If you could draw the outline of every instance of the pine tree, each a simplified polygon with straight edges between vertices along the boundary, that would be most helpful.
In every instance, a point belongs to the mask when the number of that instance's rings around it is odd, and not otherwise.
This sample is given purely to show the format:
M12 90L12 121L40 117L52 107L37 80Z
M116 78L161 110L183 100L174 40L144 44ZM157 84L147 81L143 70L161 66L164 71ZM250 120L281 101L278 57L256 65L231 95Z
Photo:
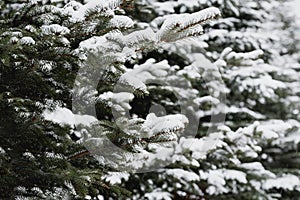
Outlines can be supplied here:
M53 122L45 119L44 112L55 109L59 104L67 109L71 107L71 90L84 53L79 48L79 43L96 35L102 35L114 29L124 30L128 28L126 22L132 22L129 18L125 18L125 24L115 24L111 22L115 15L112 11L120 5L119 1L92 3L83 5L78 2L71 2L66 5L58 2L54 4L34 1L27 3L23 1L1 2L1 28L0 32L1 64L0 70L1 78L0 94L1 108L0 130L1 134L1 183L0 194L2 199L8 199L34 197L41 199L51 197L55 199L64 197L81 198L88 194L95 196L100 194L112 196L117 195L128 195L129 192L121 188L108 186L100 177L107 170L92 157L74 161L67 158L71 155L84 149L83 145L76 143L73 127Z

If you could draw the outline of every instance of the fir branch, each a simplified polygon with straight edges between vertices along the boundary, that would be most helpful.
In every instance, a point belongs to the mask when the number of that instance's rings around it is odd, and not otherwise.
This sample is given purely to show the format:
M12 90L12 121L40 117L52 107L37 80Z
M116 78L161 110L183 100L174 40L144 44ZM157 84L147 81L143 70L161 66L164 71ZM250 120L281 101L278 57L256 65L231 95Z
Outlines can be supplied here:
M160 41L168 42L172 42L188 37L197 36L202 34L203 30L201 25L210 21L210 20L218 18L221 15L220 10L214 7L209 7L211 8L208 8L192 14L185 14L173 15L167 18L162 25L161 29L158 33L159 42Z
M77 159L84 156L91 154L92 153L88 150L82 150L84 151L80 151L73 154L67 157L67 160L72 160Z
M193 20L188 20L187 22L182 25L180 25L180 29L177 31L180 32L189 29L197 25L201 25L210 21L214 19L216 19L221 16L220 10L214 7L210 7L210 8L205 9L195 13L191 14L190 17Z

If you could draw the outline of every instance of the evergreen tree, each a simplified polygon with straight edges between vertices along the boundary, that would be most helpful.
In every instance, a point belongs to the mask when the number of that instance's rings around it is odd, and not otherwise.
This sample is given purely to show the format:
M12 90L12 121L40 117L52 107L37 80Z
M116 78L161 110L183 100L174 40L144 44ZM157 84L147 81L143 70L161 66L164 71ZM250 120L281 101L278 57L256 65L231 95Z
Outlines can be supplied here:
M294 199L300 194L299 141L299 56L292 31L292 16L287 14L286 2L278 1L223 0L133 1L128 0L50 1L35 1L27 2L15 0L0 3L0 47L2 52L0 62L0 134L1 178L0 197L4 199L24 198L77 199L127 198L142 199Z
M0 34L1 62L0 66L1 82L0 87L1 115L0 123L1 141L1 182L0 193L1 199L10 199L28 197L46 198L51 197L55 199L67 197L69 195L73 198L82 198L88 194L95 196L100 194L112 196L117 195L128 195L129 192L121 188L108 186L100 177L107 170L92 158L73 161L67 160L70 155L83 149L83 146L75 142L76 138L73 133L73 128L68 125L62 125L45 119L43 112L55 109L58 104L67 108L71 108L71 91L83 54L79 48L79 43L95 35L102 35L114 29L124 30L129 27L127 23L131 23L131 19L121 16L124 23L111 22L117 16L111 11L123 3L118 1L91 3L83 5L78 2L71 2L66 5L58 2L54 4L35 1L28 2L22 1L12 1L10 2L1 2L1 27Z

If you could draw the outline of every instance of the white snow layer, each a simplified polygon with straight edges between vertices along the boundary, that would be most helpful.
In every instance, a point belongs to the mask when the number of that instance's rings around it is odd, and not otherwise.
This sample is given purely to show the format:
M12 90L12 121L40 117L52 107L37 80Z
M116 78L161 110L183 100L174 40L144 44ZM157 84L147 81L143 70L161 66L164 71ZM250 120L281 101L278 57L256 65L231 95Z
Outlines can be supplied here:
M156 189L151 192L145 194L145 197L150 200L172 200L172 198L170 197L172 197L170 193L162 191L160 190L162 189Z
M143 125L141 131L141 137L149 137L153 136L158 133L163 132L170 133L174 133L182 131L186 126L188 124L188 120L187 117L181 114L170 115L159 117L158 117L153 113L151 113L147 115L146 120Z
M165 60L158 63L157 62L156 64L154 59L148 59L144 64L140 65L135 65L135 67L131 70L122 75L119 80L120 83L131 86L133 89L137 89L147 93L147 88L146 84L151 82L152 81L155 83L154 81L159 79L160 78L167 76L168 72L170 69L170 67L167 61Z
M298 189L296 190L300 191L300 180L297 176L289 174L288 174L278 178L266 179L268 180L264 181L263 188L267 190L274 188L279 189L283 189L293 191L291 190Z
M196 174L196 173L188 171L181 169L168 169L167 171L166 169L166 174L169 175L170 175L180 180L183 179L189 183L189 185L191 181L199 181L200 179L199 175Z
M103 179L107 181L111 184L120 184L122 183L122 179L124 179L126 182L129 178L130 174L126 172L108 172L108 174L103 175L102 178Z
M127 111L131 109L129 102L133 100L134 96L132 93L125 92L115 93L110 92L106 92L100 95L99 94L98 100L103 100L107 101L108 105L112 108L117 112L121 114L121 115L125 115Z
M34 45L35 43L34 39L31 37L22 37L19 41L20 44L25 45Z
M76 126L80 124L87 126L91 125L90 124L98 121L94 116L86 115L82 115L74 114L70 109L58 106L52 111L48 110L45 110L43 113L43 117L47 120L63 125L68 125L72 127Z
M46 34L47 35L54 34L58 34L62 35L70 33L70 30L66 27L62 26L58 24L53 24L49 25L44 25L41 27L42 33Z

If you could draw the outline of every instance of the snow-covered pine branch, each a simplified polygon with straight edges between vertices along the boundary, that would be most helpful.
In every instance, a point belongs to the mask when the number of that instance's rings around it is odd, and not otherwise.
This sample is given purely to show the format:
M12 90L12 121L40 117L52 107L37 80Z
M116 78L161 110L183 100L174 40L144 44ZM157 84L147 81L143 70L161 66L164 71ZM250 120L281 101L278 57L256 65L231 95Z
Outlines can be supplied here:
M140 163L146 166L151 165L156 153L162 153L162 151L173 151L172 145L174 142L178 142L178 138L185 129L188 123L188 119L183 114L177 114L158 117L153 113L149 113L146 119L138 118L130 119L123 117L118 118L115 123L108 121L102 121L91 126L85 127L88 129L82 129L81 135L86 135L88 130L89 137L83 137L82 140L86 145L89 152L99 156L107 161L106 164L112 163L117 165L122 168L127 169L137 170L139 167L134 164ZM71 156L72 158L86 155L79 152ZM151 149L151 152L146 151L145 149ZM169 154L167 158L171 158Z
M211 7L195 13L191 14L186 14L170 15L163 19L162 25L160 29L156 30L152 28L148 27L147 29L138 30L124 36L120 31L111 31L107 34L97 39L93 37L93 40L102 40L98 42L94 41L92 46L97 47L99 51L105 46L118 45L119 47L117 51L121 53L122 52L126 54L125 58L126 57L130 56L125 53L129 48L133 48L137 51L148 49L152 49L165 43L166 42L174 42L185 38L198 36L203 34L203 29L201 25L207 22L220 16L220 10L214 7ZM127 17L123 16L115 16L109 20L108 27L114 27L129 28L133 26L133 22ZM104 39L107 44L103 45ZM88 44L88 41L82 42ZM98 45L93 45L96 43Z
M201 24L202 25L207 22L220 16L221 14L219 9L214 7L210 7L210 8L205 9L195 13L189 14L176 14L168 16L162 25L162 26L158 34L159 41L169 42L173 42L180 39L187 37L202 35L203 31Z
M107 105L122 115L125 115L127 111L131 109L129 102L133 100L134 96L133 94L125 92L115 93L110 92L106 92L102 94L97 98L97 101L103 101L107 102Z
M108 15L113 15L113 10L120 6L123 1L121 0L91 0L87 3L83 5L81 3L74 1L69 2L63 9L62 11L67 14L70 15L73 21L81 21L89 17L95 13L103 14Z
M119 82L123 85L127 86L134 91L137 90L141 91L145 93L148 93L146 84L150 81L156 81L163 77L167 76L169 71L171 67L169 65L165 60L158 63L157 62L156 64L154 59L150 59L141 65L137 65L131 70L125 73L120 77Z

